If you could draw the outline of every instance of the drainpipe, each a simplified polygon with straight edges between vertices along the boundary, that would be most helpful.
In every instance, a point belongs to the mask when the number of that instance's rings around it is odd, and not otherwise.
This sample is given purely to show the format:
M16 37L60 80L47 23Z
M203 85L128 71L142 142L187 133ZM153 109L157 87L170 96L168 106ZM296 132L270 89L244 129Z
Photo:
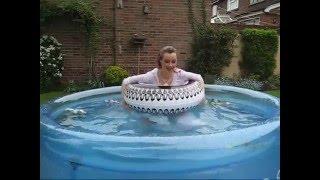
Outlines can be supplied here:
M139 76L140 72L140 56L141 48L139 45L138 49L139 47L138 52L138 73L137 73Z
M116 14L117 4L117 0L114 0L113 7L113 25L112 30L113 34L112 45L112 50L113 60L112 64L115 65L116 65L116 38L117 40L116 33Z

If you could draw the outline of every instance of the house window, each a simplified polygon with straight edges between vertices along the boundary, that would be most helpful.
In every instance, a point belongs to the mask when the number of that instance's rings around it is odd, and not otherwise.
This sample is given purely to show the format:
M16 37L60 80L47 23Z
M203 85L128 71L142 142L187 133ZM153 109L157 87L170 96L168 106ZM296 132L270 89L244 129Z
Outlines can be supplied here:
M239 0L228 0L227 3L227 11L230 11L238 8L239 2Z
M250 0L250 5L258 3L263 1L265 0Z
M217 15L217 5L214 5L212 8L212 17L218 16Z

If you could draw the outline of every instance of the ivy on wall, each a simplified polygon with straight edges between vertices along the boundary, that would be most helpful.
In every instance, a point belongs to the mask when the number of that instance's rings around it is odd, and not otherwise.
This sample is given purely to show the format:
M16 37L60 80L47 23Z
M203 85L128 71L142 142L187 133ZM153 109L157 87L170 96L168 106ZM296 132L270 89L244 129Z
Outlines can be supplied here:
M99 2L91 0L40 0L40 25L44 25L57 17L71 17L73 21L76 21L84 26L87 38L87 43L89 55L94 58L99 48L100 36L100 28L103 22L102 18L97 15L95 10L95 6Z

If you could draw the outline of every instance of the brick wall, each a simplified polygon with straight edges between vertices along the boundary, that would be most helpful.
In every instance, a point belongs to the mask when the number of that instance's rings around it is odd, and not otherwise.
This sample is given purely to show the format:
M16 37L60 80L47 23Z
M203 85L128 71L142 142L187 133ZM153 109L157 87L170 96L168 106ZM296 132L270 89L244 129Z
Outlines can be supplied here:
M131 75L145 72L151 70L157 66L156 59L160 48L167 45L172 45L178 49L178 65L182 68L186 68L186 61L191 55L191 49L192 33L191 26L188 20L188 7L187 0L123 0L123 8L114 8L114 1L108 0L101 0L97 10L100 16L102 16L106 23L101 27L101 40L100 49L94 62L96 74L101 75L106 67L112 64L115 56L116 63L123 66L129 71ZM65 55L64 69L62 82L66 82L70 80L83 81L87 79L89 74L90 57L86 56L86 50L85 43L86 39L83 27L67 18L57 18L48 25L41 28L43 33L55 36L62 45L62 50ZM145 45L139 49L139 47L132 44L130 40L133 34L143 34L147 39ZM194 1L193 6L194 14L197 21L201 21L200 8L200 1ZM205 0L205 4L208 22L210 21L212 4L210 0ZM232 24L227 25L234 29L240 30L247 27L264 28L260 26L251 26ZM149 8L149 14L143 14L143 8L144 2ZM267 22L269 17L263 17ZM115 51L112 50L115 44ZM220 26L215 23L214 26Z
M271 24L279 27L280 25L280 16L278 15L266 13L265 13L261 15L260 18L261 23L260 24L264 26L265 25L269 25Z
M130 1L123 0L123 9L116 9L116 51L117 63L122 64L133 74L139 74L150 70L156 67L156 59L160 48L167 45L171 45L177 48L178 52L178 65L183 68L185 67L185 60L190 57L190 53L191 49L190 44L192 40L191 31L191 26L188 20L188 10L187 1L175 0L167 1L159 0L150 0L145 3L149 8L150 12L149 14L144 14L142 10L144 4L144 0ZM144 46L140 48L131 44L130 39L134 34L143 35L147 38ZM200 3L194 3L193 7L195 11L195 16L199 19L200 14L197 12L200 7ZM209 1L205 1L207 10L208 18L210 13L210 6ZM139 66L139 73L138 70L138 64Z
M188 9L187 0L122 0L124 7L113 9L115 1L107 0L100 0L97 10L108 25L103 25L101 32L101 47L94 63L96 67L95 70L98 75L102 74L105 67L111 65L115 56L117 64L123 65L131 74L143 73L156 67L156 58L160 48L167 45L171 45L177 48L178 52L178 65L182 68L186 68L186 61L191 55L191 48L192 34L191 26L188 20ZM85 39L85 34L83 29L76 23L64 18L55 20L43 29L43 33L54 35L63 45L62 49L65 56L65 61L62 81L66 82L69 80L84 81L88 76L90 58L86 56ZM143 47L134 46L130 41L133 34L143 35L148 39ZM194 14L197 19L200 19L200 1L194 1L193 6ZM205 0L205 4L207 15L207 21L210 22L211 12L211 0ZM149 14L143 14L143 8L144 4L149 6ZM113 40L115 40L115 52L112 50L113 44ZM114 31L111 25L114 25Z

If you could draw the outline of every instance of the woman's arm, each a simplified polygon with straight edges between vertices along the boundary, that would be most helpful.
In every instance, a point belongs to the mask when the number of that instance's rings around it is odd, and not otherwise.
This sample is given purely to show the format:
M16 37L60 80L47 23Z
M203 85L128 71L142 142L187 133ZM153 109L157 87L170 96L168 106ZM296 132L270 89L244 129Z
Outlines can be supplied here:
M201 87L204 87L204 81L201 75L199 74L194 73L185 71L183 70L181 70L181 74L185 80L190 81L188 80L192 80L200 82Z
M201 75L199 74L194 73L190 72L189 72L182 70L182 75L187 79L197 81L204 82L204 81Z
M144 74L137 75L128 77L129 78L125 78L122 82L122 86L134 83L144 83L149 84L147 83L153 84L154 79L153 76L153 71L150 71Z
M146 78L146 74L140 74L142 75L137 75L128 77L124 79L122 83L123 85L126 84L130 84L135 83L144 82Z

